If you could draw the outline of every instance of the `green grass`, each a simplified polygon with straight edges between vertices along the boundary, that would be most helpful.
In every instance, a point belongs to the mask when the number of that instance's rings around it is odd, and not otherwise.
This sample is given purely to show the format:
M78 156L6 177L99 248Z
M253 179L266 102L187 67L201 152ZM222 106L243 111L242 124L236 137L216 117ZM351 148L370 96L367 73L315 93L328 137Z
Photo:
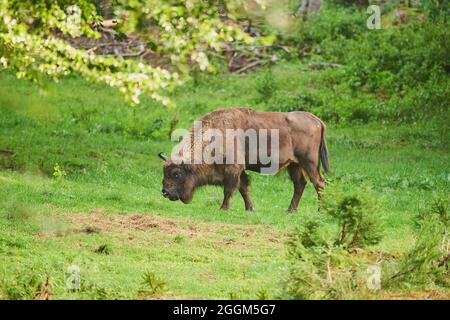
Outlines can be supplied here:
M214 186L198 190L191 205L168 201L161 196L162 164L157 155L160 151L169 152L174 144L168 138L171 125L186 129L194 119L215 108L230 106L252 106L261 110L270 109L270 101L259 101L257 74L242 76L233 75L203 76L171 94L178 108L169 110L146 99L137 107L129 107L113 90L74 78L48 84L46 95L40 94L38 88L7 73L0 73L0 150L0 298L31 298L49 277L51 299L78 298L257 298L260 292L266 292L271 299L277 297L288 266L285 245L286 235L310 215L317 214L317 200L312 186L308 184L297 214L286 214L292 193L292 185L285 172L270 177L252 174L251 195L257 210L253 213L244 212L243 199L236 193L229 212L218 210L222 199L222 190ZM435 196L449 193L449 133L444 118L432 122L405 125L381 123L328 125L328 143L333 174L329 177L342 189L357 190L368 184L380 204L380 217L386 225L386 236L374 249L396 254L405 252L414 241L412 218L420 211L428 207ZM320 82L322 71L304 71L305 66L293 63L281 63L273 71L279 94L323 91L331 95L332 91ZM82 288L78 291L67 290L65 272L70 265L80 266ZM163 289L149 296L143 280L146 273L152 273L165 284ZM358 98L372 100L377 97L362 94ZM94 228L90 233L86 226Z

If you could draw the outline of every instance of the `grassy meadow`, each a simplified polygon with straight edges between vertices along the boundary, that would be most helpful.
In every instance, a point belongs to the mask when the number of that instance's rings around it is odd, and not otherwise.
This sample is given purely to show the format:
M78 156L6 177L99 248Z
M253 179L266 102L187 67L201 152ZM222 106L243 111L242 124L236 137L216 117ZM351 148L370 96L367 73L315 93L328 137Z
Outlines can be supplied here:
M148 298L231 299L279 298L289 265L286 246L288 235L308 217L318 215L318 204L312 184L308 184L296 215L285 213L294 189L285 171L273 177L252 174L251 196L255 205L255 212L246 212L240 194L235 194L229 212L219 211L223 190L215 187L205 187L197 191L190 206L161 197L162 164L157 155L160 150L169 153L174 144L168 137L172 128L188 128L195 118L219 107L243 106L265 111L287 102L282 97L306 94L323 96L323 107L332 111L337 99L341 105L380 99L376 95L362 92L355 97L355 93L324 81L330 69L316 70L296 61L277 64L269 71L276 89L266 96L267 69L246 75L201 75L170 94L178 106L170 110L145 98L140 106L130 107L114 90L75 78L47 84L45 90L6 72L0 73L0 299L33 299L46 285L52 299L113 299ZM326 120L328 126L327 137L332 173L327 177L329 190L336 188L357 192L366 187L379 204L377 213L385 228L383 241L367 249L396 256L406 252L415 242L413 217L428 208L436 197L448 195L450 182L448 117L407 123L365 121L364 117L347 121ZM355 298L398 297L449 297L448 289L425 287L370 293ZM67 286L68 268L74 264L80 268L81 286L80 290L69 290ZM335 100L327 107L327 99L331 97Z

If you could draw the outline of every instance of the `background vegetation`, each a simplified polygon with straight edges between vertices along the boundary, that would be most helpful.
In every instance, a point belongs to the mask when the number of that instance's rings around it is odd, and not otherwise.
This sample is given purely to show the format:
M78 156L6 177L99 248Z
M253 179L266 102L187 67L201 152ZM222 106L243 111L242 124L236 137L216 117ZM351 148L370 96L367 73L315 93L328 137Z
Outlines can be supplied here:
M178 107L169 109L143 93L140 104L132 107L114 90L101 83L93 84L74 74L57 83L43 77L40 88L7 70L0 74L0 299L63 298L103 299L144 298L292 298L296 299L351 298L449 298L448 252L449 163L450 33L447 3L440 1L424 1L414 7L392 2L382 5L382 30L368 30L366 8L331 0L305 21L296 17L288 28L281 28L269 19L254 16L254 27L264 37L272 35L273 43L265 49L275 63L267 62L245 74L227 72L226 55L210 56L217 73L208 74L195 67L184 85L166 94ZM319 207L312 187L308 184L297 214L289 215L285 212L292 194L291 185L285 172L270 178L253 174L251 194L257 211L246 213L240 196L235 197L231 210L225 213L218 210L223 192L216 187L205 187L197 192L191 206L169 201L160 196L162 173L158 152L171 150L170 133L176 128L187 128L198 117L218 107L244 106L267 111L312 111L327 122L331 168L325 200ZM371 292L366 285L368 265L377 265L382 269L381 290ZM68 290L68 267L79 266L81 283L79 290ZM299 3L292 3L289 8L295 11Z

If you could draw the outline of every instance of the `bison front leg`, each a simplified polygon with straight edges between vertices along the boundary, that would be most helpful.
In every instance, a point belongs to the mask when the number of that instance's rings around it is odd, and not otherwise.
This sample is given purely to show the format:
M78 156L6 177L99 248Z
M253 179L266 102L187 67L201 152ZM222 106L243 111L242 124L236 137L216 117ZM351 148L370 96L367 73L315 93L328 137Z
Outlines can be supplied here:
M253 211L254 209L253 204L248 193L248 188L250 184L250 179L248 175L244 172L242 172L240 178L240 183L239 190L244 200L245 204L245 209L248 211Z
M239 187L240 183L240 175L232 172L225 174L224 183L224 199L221 208L223 210L228 210L230 206L230 201L233 194L235 190Z

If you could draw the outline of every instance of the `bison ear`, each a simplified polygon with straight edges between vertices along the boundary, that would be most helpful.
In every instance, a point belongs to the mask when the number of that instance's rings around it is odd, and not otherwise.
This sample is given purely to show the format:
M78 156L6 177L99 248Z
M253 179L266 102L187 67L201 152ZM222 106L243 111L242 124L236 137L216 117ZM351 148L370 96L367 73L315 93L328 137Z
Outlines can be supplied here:
M162 152L161 152L157 155L163 160L165 161L169 158Z

